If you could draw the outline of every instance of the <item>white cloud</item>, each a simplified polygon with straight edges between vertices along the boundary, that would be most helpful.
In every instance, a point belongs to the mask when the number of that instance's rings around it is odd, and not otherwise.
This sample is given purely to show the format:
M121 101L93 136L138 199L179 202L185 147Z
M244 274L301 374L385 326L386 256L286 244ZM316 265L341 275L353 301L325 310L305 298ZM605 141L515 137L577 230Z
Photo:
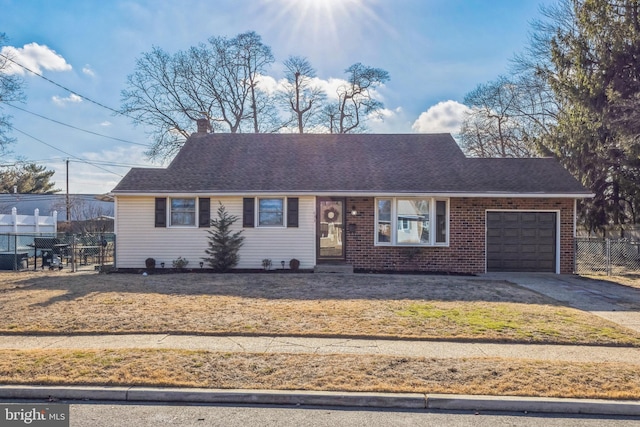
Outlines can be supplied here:
M452 100L440 102L434 106L430 107L427 111L423 112L413 124L412 129L419 133L447 133L458 134L463 120L465 116L470 110L467 106Z
M102 121L104 122L100 123L100 126L104 127L108 127L112 126L112 123L109 121Z
M70 94L68 97L64 98L57 96L53 96L52 99L54 103L60 106L64 106L70 103L79 103L83 101L81 97L75 94Z
M338 89L342 86L346 85L347 81L343 79L337 78L330 78L327 80L317 78L312 79L313 85L322 89L330 100L338 100Z
M46 46L35 43L30 43L21 48L17 48L10 46L4 46L0 52L14 61L35 72L41 74L43 69L51 71L68 71L72 69L72 66L66 62L64 58L53 50ZM25 69L11 62L10 65L5 71L6 73L23 75L28 73Z
M278 91L282 90L282 83L284 80L279 81L272 77L267 75L260 75L258 82L258 87L265 92L271 95Z
M393 109L382 109L379 114L370 116L366 126L374 133L407 133L411 132L411 122L402 107L397 107Z
M82 72L87 75L91 77L95 77L96 74L95 73L93 69L87 64L82 68Z

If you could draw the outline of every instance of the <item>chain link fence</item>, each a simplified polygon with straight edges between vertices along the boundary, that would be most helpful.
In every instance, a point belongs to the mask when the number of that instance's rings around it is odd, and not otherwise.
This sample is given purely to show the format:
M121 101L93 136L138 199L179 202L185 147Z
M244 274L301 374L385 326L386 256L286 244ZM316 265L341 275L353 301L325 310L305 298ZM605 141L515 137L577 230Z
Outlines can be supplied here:
M640 272L640 241L627 239L576 238L575 253L576 273L583 274L622 275L637 274Z
M89 234L34 233L28 234L0 234L0 270L20 270L69 269L70 271L97 270L103 271L114 267L115 257L115 234L111 233Z

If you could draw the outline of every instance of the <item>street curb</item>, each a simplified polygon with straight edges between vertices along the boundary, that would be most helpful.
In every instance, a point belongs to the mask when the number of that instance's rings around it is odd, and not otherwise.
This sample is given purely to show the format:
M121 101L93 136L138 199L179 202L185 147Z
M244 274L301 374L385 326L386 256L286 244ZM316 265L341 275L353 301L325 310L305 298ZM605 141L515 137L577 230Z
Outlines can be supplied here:
M630 401L587 399L546 398L530 397L439 394L352 392L281 390L211 389L189 388L115 387L87 386L36 386L0 385L0 399L30 399L63 400L182 403L292 405L348 407L388 408L405 409L516 412L633 416L640 416L640 401Z
M640 401L629 401L611 400L532 397L502 396L464 395L431 394L427 396L427 409L442 410L496 411L515 412L533 412L600 415L640 416Z
M132 388L128 394L128 401L143 401L154 400L178 402L215 403L264 404L291 405L371 407L416 409L424 409L426 405L425 395L416 393L385 393L305 391L271 390L243 390L239 389L221 390L184 389Z
M230 389L172 388L132 387L56 386L21 386L1 385L0 390L0 399L29 399L86 400L109 400L133 402L162 402L207 403L264 404L357 407L368 407L418 409L426 409L426 398L424 394L416 393L335 392L327 391L265 390Z

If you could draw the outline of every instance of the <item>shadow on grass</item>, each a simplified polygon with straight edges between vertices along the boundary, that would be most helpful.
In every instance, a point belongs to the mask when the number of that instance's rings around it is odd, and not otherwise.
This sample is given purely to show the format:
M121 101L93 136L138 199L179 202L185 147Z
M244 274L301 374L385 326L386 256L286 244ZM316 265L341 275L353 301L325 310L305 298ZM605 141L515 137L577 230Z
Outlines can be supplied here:
M110 293L137 294L157 294L171 296L228 296L253 299L284 300L412 300L478 302L493 302L558 305L558 301L504 280L486 280L474 277L422 275L396 275L363 274L345 275L323 274L270 274L248 273L209 274L203 273L161 274L144 276L140 274L89 274L75 275L71 273L45 274L14 281L9 288L0 289L0 296L19 290L38 291L62 291L58 295L33 305L43 307L62 301L79 300L91 294Z

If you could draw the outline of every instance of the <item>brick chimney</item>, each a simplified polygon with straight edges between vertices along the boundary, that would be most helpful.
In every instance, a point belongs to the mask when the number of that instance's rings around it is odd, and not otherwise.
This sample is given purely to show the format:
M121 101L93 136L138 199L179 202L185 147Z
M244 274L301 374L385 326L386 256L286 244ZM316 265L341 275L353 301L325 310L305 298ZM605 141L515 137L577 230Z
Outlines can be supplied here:
M210 126L208 119L204 118L199 118L201 119L197 119L197 133L200 134L205 134L209 132Z

